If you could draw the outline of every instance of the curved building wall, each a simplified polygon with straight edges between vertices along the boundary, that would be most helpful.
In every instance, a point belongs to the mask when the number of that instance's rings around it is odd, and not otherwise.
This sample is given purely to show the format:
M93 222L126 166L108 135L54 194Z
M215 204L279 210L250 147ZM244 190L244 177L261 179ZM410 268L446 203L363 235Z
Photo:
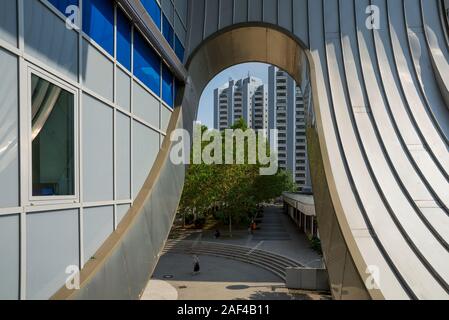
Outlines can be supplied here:
M0 299L48 299L64 284L74 267L81 268L95 256L96 251L118 226L135 201L155 161L166 134L173 107L167 104L160 94L153 91L118 59L118 45L111 51L106 43L115 43L113 32L108 39L91 38L85 28L80 30L66 28L66 14L57 1L29 0L25 1L7 0L0 3L0 72L3 78L0 92L0 255L7 258L0 260ZM32 161L29 133L32 98L29 78L33 74L73 91L75 97L74 116L74 194L70 199L35 198L30 190ZM106 11L112 13L112 19L92 28L92 37L96 36L95 28L114 31L115 2L84 0L84 6L91 4L100 8L107 3ZM50 162L59 155L50 154L46 161ZM185 26L177 34L182 35L185 42ZM170 21L174 26L175 11Z
M263 39L276 29L302 46L308 59L315 114L309 125L309 148L313 184L317 199L317 214L326 262L329 272L333 296L338 299L355 298L395 299L420 298L448 298L449 275L445 266L449 263L448 240L448 193L441 191L449 186L447 172L449 157L447 146L449 116L446 99L447 94L446 69L448 65L447 34L441 1L247 1L191 1L191 25L188 51L190 55L189 71L200 88L219 71L232 64L247 61L261 61L280 66L300 82L302 74L297 65L287 65L292 53L284 49L284 56L277 56L275 43Z
M248 61L266 62L286 70L296 81L309 80L309 100L314 102L309 114L308 140L317 217L333 296L337 299L447 299L449 290L449 171L449 114L447 106L448 31L443 18L448 1L430 0L339 0L177 0L117 1L147 37L143 58L137 56L141 72L128 73L115 62L116 47L101 37L94 41L80 32L65 28L64 16L49 8L50 1L40 0L2 2L7 10L0 10L0 66L2 74L8 75L0 88L2 123L0 134L0 229L3 238L0 250L12 259L0 262L1 297L10 298L47 298L64 284L66 265L82 265L80 290L61 289L52 298L138 298L157 261L170 229L182 189L185 168L168 161L172 144L167 137L176 127L190 130L197 114L199 97L209 80L229 66ZM29 87L36 88L28 77L33 72L62 86L77 98L75 187L76 195L59 202L30 198L30 133L25 130L30 107ZM177 76L179 88L173 114L165 104L170 87L165 69ZM147 55L163 60L158 71ZM53 186L43 183L41 192L47 192Z

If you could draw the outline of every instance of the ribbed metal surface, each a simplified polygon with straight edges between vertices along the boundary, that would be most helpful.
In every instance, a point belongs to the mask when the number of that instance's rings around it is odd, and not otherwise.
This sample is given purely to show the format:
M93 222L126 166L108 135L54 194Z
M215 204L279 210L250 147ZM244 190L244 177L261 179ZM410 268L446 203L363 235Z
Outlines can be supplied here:
M184 80L187 78L187 73L182 63L176 55L157 27L151 19L140 1L126 0L116 0L131 16L135 24L139 26L140 29L155 47L155 49L173 70L177 78Z
M191 129L203 87L221 70L240 62L259 61L274 64L286 70L299 82L305 68L300 61L306 55L310 64L310 72L316 121L308 129L308 140L317 214L325 259L329 273L332 293L335 299L414 299L449 299L449 151L449 119L447 93L448 46L441 2L437 0L390 1L382 0L263 0L189 0L188 48L188 83L184 96L182 112L176 126ZM142 190L142 205L135 208L130 221L111 247L105 246L105 258L89 274L76 298L103 298L106 291L112 297L137 298L149 275L138 270L152 270L168 233L182 187L183 168L173 166L165 156L152 173L157 173L154 187ZM379 7L380 29L367 29L367 10L371 4ZM379 273L379 282L375 287L368 269Z

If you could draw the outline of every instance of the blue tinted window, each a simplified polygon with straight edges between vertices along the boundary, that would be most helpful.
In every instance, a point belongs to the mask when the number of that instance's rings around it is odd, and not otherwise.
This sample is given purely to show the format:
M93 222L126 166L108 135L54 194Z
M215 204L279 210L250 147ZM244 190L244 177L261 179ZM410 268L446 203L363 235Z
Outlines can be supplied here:
M66 11L67 7L73 5L78 6L78 0L48 0L52 5L62 13L66 15Z
M163 101L169 105L171 107L173 107L174 101L174 78L169 68L164 64L163 66L162 73L162 97Z
M117 12L117 60L125 67L129 70L131 70L131 36L132 30L131 23L122 11L118 9Z
M174 31L168 20L164 14L163 19L163 27L162 32L165 38L172 48L174 47Z
M184 58L185 50L181 42L178 37L177 35L175 38L175 52L177 56L181 61L182 62Z
M159 29L161 29L161 9L159 5L156 0L141 0L142 5L143 5L150 16Z
M160 65L161 61L159 57L150 46L140 33L135 32L134 41L134 73L136 77L152 90L155 94L160 95Z
M91 38L95 41L105 50L110 54L113 55L114 49L114 43L113 39L114 31L114 8L113 3L109 0L83 0L83 31Z

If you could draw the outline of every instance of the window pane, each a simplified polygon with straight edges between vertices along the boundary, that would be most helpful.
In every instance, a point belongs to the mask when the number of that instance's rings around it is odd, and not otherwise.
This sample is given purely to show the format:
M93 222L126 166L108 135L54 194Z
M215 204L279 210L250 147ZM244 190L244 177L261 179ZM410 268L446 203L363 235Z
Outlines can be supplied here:
M83 30L86 34L100 45L107 52L111 55L113 55L114 49L114 10L113 3L109 0L83 0Z
M33 196L53 196L74 195L74 114L74 95L45 80L33 75L32 80L32 178L33 185L32 188Z
M174 47L174 31L168 20L164 14L163 19L163 30L162 32L165 38L172 48Z
M66 15L66 11L67 7L73 5L78 6L78 0L48 0L52 5L62 13Z
M163 66L163 70L162 74L163 76L162 89L162 99L171 107L173 107L174 93L174 87L173 78L174 78L169 68L164 64Z
M160 73L160 65L161 61L159 57L150 46L141 34L135 31L134 42L134 73L136 77L140 80L157 95L160 96L160 82L161 78Z
M129 70L131 70L131 33L132 31L130 22L123 12L119 8L117 11L117 60L125 67Z
M175 52L177 56L180 60L182 62L183 62L185 50L181 42L178 37L177 35L175 38Z
M150 16L159 29L161 29L161 9L156 0L141 0L142 5L143 5Z

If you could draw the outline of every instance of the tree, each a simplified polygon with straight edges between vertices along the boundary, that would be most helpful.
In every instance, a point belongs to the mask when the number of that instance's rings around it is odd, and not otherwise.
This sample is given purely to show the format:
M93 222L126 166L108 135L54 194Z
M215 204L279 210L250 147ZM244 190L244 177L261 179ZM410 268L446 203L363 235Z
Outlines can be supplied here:
M291 175L284 171L280 171L276 174L271 176L260 176L261 165L258 159L255 164L248 164L249 154L248 140L245 140L244 154L245 164L226 164L222 165L217 164L207 165L203 163L190 165L187 171L186 180L179 210L184 216L188 214L193 215L194 219L207 217L213 207L219 208L219 214L223 222L228 223L231 236L232 236L232 224L248 223L253 218L259 204L273 199L280 196L285 191L295 191L295 185ZM240 118L231 129L236 130L241 130L245 132L249 129L244 121ZM234 163L237 156L235 140L233 146ZM223 133L222 146L225 151L224 133ZM207 143L201 143L202 150L207 147ZM206 132L207 128L202 126L202 133ZM256 145L257 150L262 146Z
M178 211L183 214L183 223L185 226L186 216L188 215L192 215L194 220L200 218L204 218L207 211L215 201L216 189L215 172L218 168L216 166L212 166L202 163L200 164L190 164L187 170L184 187ZM204 133L209 129L205 126L201 126L201 132ZM206 144L202 143L201 149L203 150Z

